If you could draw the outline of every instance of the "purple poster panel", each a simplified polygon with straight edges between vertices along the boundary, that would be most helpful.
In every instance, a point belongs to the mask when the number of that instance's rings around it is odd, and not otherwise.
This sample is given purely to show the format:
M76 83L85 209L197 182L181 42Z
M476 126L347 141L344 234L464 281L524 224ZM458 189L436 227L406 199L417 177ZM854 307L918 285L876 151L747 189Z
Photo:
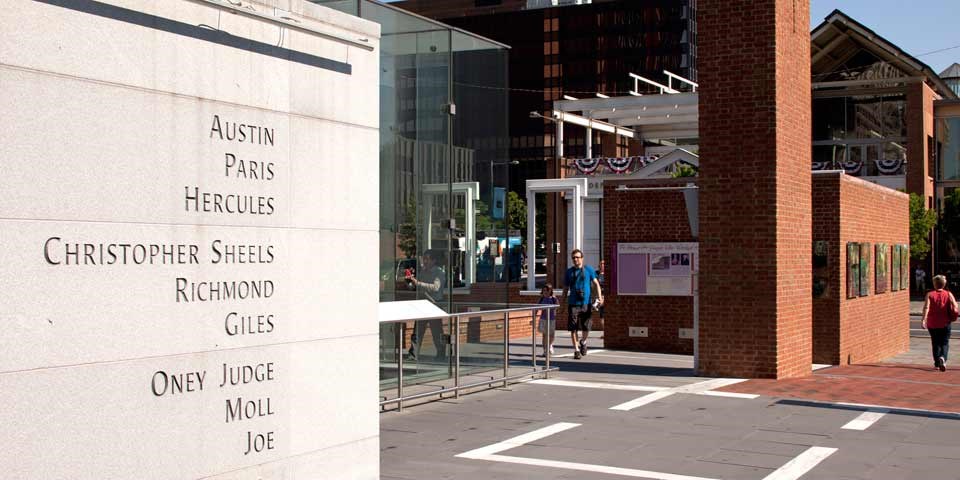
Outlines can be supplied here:
M627 294L642 295L647 293L647 276L648 254L622 254L618 256L619 261L617 267L617 294Z
M659 243L649 242L648 243L617 243L616 248L616 285L618 295L673 296L693 296L694 275L697 270L697 260L698 244L693 242Z

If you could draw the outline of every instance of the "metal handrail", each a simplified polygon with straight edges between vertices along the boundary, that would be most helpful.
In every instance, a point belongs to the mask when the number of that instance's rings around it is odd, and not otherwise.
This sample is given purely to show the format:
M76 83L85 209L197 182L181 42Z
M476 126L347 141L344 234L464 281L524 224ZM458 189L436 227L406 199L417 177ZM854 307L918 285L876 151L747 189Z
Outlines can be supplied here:
M506 386L510 381L521 378L542 376L547 379L549 372L558 370L550 366L550 348L544 348L544 365L542 369L537 368L536 348L538 336L534 328L531 338L531 357L534 370L528 373L509 375L510 360L509 356L510 342L510 313L527 312L535 319L537 311L556 310L558 305L526 304L506 308L470 312L448 313L426 317L380 320L380 324L400 324L396 331L394 351L397 359L397 397L379 401L381 408L393 404L397 405L396 410L402 411L404 402L434 396L442 398L444 394L454 393L457 398L462 390L484 386L491 386L495 384ZM449 328L453 362L452 366L454 386L411 395L404 395L404 377L403 373L406 331L408 321L450 320ZM462 385L460 371L460 324L462 319L490 315L503 315L504 326L503 377ZM545 328L542 337L544 345L549 330Z

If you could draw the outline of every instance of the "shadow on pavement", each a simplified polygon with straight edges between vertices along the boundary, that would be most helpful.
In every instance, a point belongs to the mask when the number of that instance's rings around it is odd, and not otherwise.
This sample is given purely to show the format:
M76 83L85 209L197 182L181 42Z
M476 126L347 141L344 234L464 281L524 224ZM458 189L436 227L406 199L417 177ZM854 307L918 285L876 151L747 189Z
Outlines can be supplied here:
M843 405L812 401L791 399L777 400L776 404L783 405L800 406L816 408L824 408L837 410L856 411L861 412L870 410L866 407L851 405ZM954 420L960 420L960 414L944 413L895 408L886 408L887 412L892 414L917 417L932 418Z

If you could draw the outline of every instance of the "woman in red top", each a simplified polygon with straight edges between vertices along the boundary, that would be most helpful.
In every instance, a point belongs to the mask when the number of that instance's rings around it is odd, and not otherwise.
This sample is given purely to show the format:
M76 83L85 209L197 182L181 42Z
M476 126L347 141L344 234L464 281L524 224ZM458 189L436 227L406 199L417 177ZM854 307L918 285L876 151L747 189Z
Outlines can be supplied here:
M951 332L950 324L955 318L950 311L958 312L958 303L952 293L944 289L946 285L946 278L942 275L938 275L933 278L934 290L927 293L923 310L922 327L928 329L931 339L933 356L936 368L942 372L946 370L945 365L948 355L949 343Z

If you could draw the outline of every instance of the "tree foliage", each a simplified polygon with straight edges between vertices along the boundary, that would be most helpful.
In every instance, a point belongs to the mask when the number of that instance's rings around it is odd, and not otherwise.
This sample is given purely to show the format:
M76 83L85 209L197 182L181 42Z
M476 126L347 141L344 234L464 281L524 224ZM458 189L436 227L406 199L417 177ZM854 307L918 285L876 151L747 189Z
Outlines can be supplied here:
M521 196L513 191L508 192L508 219L509 219L508 223L511 230L519 230L522 236L526 236L527 220L527 205Z
M410 198L404 208L402 222L398 225L397 240L399 248L407 258L415 257L417 253L417 239L416 206L414 199Z
M697 176L697 170L695 166L684 164L678 164L671 174L673 178L693 177Z
M927 209L925 203L925 199L914 193L910 193L910 257L914 260L921 260L926 259L930 251L929 235L932 229L937 223L936 213L932 210Z

